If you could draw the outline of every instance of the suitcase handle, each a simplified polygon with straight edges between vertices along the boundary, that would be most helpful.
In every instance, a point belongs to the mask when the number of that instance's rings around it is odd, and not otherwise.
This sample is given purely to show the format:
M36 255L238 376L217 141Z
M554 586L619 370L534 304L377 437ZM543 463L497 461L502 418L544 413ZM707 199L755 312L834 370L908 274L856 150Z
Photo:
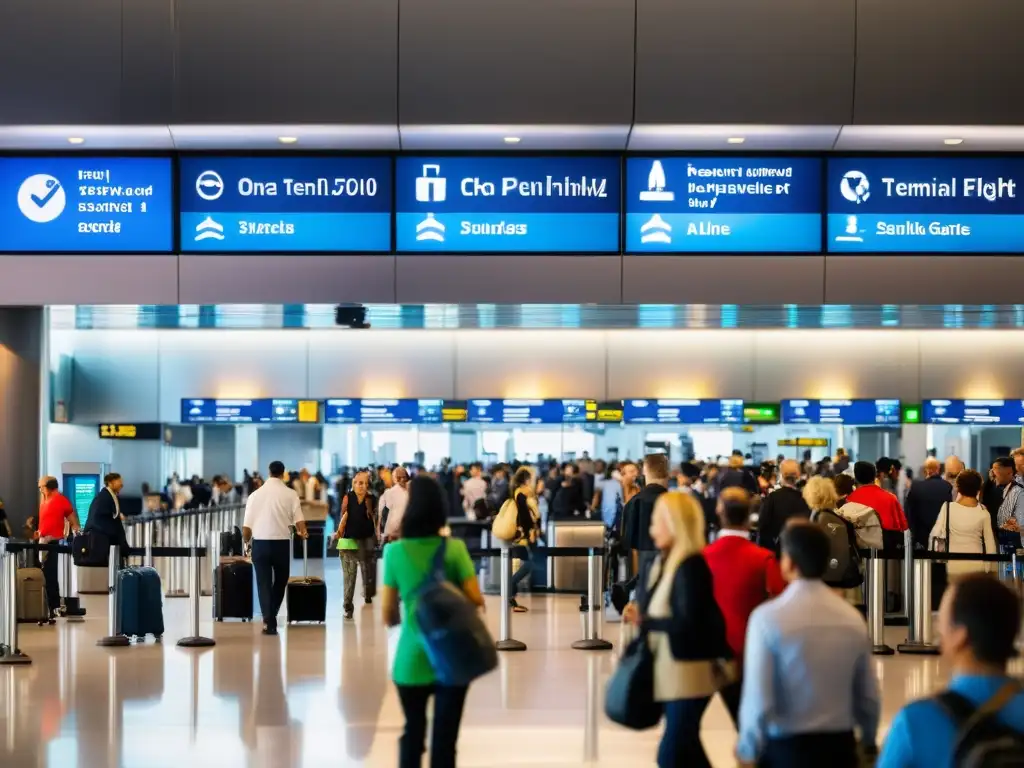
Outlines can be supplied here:
M308 536L302 538L303 560L303 578L308 580Z

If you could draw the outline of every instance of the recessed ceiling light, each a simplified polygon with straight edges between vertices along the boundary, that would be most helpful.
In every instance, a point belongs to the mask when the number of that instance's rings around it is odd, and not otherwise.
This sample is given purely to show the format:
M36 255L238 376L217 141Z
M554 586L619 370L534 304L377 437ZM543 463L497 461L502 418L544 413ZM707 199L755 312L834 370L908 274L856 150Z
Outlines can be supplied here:
M516 144L520 143L521 137L511 136L504 137L504 142L508 144Z
M69 137L68 140L69 143L75 145L82 145L86 140L82 137Z
M727 143L736 145L745 143L745 137L731 137L727 139Z
M279 144L294 144L298 142L298 138L293 136L282 136L278 137Z
M954 146L962 144L964 140L961 138L948 138L944 140L944 144L950 146Z

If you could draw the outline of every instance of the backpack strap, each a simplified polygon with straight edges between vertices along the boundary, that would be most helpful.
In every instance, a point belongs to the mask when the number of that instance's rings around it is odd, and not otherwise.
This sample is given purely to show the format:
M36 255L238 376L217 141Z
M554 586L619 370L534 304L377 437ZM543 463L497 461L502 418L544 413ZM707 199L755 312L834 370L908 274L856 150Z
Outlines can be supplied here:
M935 697L935 700L954 721L958 731L953 754L957 754L963 744L977 727L999 713L1009 701L1021 692L1021 686L1016 680L1010 680L1003 684L993 696L977 707L962 695L952 691L947 691Z
M447 538L442 536L441 542L434 554L432 560L432 564L430 572L438 581L443 581L446 579L445 568L445 562Z

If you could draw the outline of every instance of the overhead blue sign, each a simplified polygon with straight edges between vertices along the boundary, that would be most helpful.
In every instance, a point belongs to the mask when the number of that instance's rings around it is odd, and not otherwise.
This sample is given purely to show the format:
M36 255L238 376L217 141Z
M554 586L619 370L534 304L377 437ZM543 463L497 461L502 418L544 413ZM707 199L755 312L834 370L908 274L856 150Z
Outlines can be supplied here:
M182 423L293 423L299 421L298 410L298 400L294 399L183 399L182 404Z
M931 424L969 424L1018 426L1024 423L1024 400L953 400L933 399L923 402L923 422Z
M619 252L621 162L618 157L550 157L490 156L482 157L399 157L396 162L396 230L398 251L469 252L570 252L593 253Z
M636 399L624 401L623 421L628 424L738 424L743 423L743 401L738 399L711 400L661 399L655 400Z
M328 399L326 403L326 422L337 424L355 423L370 424L439 424L443 422L442 413L444 400L439 399Z
M104 252L171 252L173 248L172 179L170 158L128 157L115 158L63 155L59 157L0 157L0 252Z
M583 423L596 420L597 416L596 401L581 399L546 400L512 399L473 399L468 401L468 421L478 423L527 424L566 424Z
M839 424L864 426L875 425L897 425L901 424L900 400L891 399L817 400L782 400L782 421L786 424Z
M182 251L189 252L377 252L391 250L392 170L390 157L305 156L277 157L224 157L188 156L179 159Z
M713 157L628 158L626 169L626 249L627 253L740 252L816 252L821 250L822 205L821 192L821 160L814 158L761 158L730 155Z
M828 250L832 252L1024 252L1024 159L992 158L872 158L836 158L828 161Z

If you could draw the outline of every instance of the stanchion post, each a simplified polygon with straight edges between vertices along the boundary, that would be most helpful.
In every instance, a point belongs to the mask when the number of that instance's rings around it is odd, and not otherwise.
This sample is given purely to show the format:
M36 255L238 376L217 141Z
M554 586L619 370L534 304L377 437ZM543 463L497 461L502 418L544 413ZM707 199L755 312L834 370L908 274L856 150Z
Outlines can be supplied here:
M922 558L914 560L913 614L908 624L908 641L896 647L901 654L935 655L939 653L939 647L931 643L933 634L932 621L932 560Z
M191 533L189 564L189 576L190 584L189 595L190 617L190 635L179 640L177 646L194 648L201 647L210 647L216 645L215 640L199 635L201 580L200 555L199 551L200 539L200 524L199 515L194 515L191 521Z
M120 548L118 544L112 544L109 551L108 574L108 635L98 640L96 645L104 647L121 647L131 645L128 637L121 633L120 628L119 611L117 595L117 586L120 556Z
M7 549L4 542L0 540L0 608L2 612L0 619L0 627L3 631L0 635L0 665L25 665L31 663L31 658L20 650L19 646L16 599L17 587L17 559L15 554ZM9 697L13 701L15 697L12 692Z
M591 548L588 554L588 586L586 628L586 637L572 643L572 648L580 650L611 650L614 645L601 637L604 610L603 599L603 549Z
M170 560L168 588L164 596L168 598L184 598L188 596L188 592L183 586L183 562L181 557L171 557ZM183 530L185 518L179 514L170 519L170 546L178 548L183 546Z
M503 546L501 550L501 558L500 591L501 607L499 633L500 637L496 644L496 649L500 651L525 651L527 648L526 643L511 638L511 584L512 580L511 553L509 546Z
M77 576L73 562L73 558L70 552L58 554L51 552L48 556L58 556L62 567L64 586L64 593L61 599L63 616L69 621L83 621L87 611L81 607L77 586Z
M872 550L868 565L869 581L866 594L869 632L872 643L872 653L876 655L893 655L895 652L893 648L885 644L884 640L885 618L885 561L878 557L878 550Z
M153 520L148 520L143 523L144 547L145 545L144 566L154 568L153 543Z

